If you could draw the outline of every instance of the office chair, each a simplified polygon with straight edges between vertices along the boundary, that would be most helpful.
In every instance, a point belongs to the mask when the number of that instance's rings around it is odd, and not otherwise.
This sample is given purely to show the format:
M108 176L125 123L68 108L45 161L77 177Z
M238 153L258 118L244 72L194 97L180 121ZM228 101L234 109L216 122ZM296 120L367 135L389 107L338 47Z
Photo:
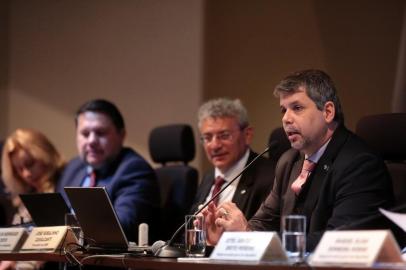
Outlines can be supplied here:
M162 218L161 235L162 239L169 239L176 230L184 221L184 217L189 211L196 193L198 181L198 173L195 168L188 166L188 162L194 159L195 155L195 142L192 129L189 125L183 124L175 124L171 125L161 126L152 130L149 137L149 149L151 157L155 163L159 163L163 166L155 169L160 189L161 196Z
M406 113L389 113L385 114L381 114L365 116L358 121L356 128L356 133L368 143L373 149L379 153L386 163L393 182L394 192L397 205L401 205L406 204Z

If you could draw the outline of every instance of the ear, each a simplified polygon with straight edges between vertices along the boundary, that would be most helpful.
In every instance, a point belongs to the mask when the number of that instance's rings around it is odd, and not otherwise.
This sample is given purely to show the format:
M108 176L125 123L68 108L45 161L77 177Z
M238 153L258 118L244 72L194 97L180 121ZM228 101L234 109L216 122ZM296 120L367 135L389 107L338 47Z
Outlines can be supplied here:
M244 132L244 136L246 144L249 145L251 144L253 137L253 127L249 126L245 128L243 132Z
M332 123L334 119L335 115L335 106L333 102L331 101L327 101L324 106L323 115L325 119L326 123Z

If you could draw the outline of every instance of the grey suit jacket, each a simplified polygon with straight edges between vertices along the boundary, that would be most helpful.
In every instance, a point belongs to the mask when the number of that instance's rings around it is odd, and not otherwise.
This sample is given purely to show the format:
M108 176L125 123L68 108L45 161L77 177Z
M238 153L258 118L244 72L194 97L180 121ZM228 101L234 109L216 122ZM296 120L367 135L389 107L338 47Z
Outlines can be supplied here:
M249 222L249 227L253 230L261 230L280 231L280 217L292 213L305 215L307 219L308 230L307 247L310 251L314 249L325 230L332 230L361 219L378 213L378 207L391 207L394 199L391 180L384 162L363 143L359 138L341 125L335 132L324 153L304 186L300 195L296 196L290 187L299 174L305 157L296 150L290 149L280 158L276 170L276 179L273 189L258 211Z

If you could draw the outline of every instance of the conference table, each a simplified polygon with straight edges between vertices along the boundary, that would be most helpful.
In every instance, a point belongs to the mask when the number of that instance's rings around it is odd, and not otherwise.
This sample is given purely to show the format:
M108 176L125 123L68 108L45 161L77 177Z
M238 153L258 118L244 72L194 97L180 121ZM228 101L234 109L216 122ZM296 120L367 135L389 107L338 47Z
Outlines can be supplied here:
M406 265L381 265L368 268L336 266L314 267L305 264L297 265L293 265L285 263L267 262L251 263L236 261L190 261L180 262L176 259L166 258L158 258L142 256L137 256L128 254L112 255L95 255L75 254L75 257L85 265L102 266L119 267L143 270L187 270L191 269L196 270L248 270L298 270L302 269L323 270L369 270L373 269L380 270L406 270ZM64 263L68 261L64 254L58 253L0 253L0 260L28 261L33 260L59 262Z

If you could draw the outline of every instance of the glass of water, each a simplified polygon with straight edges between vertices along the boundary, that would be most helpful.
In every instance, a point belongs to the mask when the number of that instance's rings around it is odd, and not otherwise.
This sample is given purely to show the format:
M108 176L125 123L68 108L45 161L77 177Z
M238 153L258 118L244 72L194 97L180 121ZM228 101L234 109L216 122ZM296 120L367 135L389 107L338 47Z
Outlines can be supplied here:
M206 245L206 240L204 226L204 216L200 215L185 215L185 238L186 256L191 257L204 257L205 253Z
M74 213L66 213L65 216L65 225L69 226L70 230L71 229L78 241L78 244L82 245L83 243L83 233L79 223Z
M282 240L283 246L290 261L295 262L300 262L304 260L306 249L306 216L300 215L289 215L283 217L282 222Z

